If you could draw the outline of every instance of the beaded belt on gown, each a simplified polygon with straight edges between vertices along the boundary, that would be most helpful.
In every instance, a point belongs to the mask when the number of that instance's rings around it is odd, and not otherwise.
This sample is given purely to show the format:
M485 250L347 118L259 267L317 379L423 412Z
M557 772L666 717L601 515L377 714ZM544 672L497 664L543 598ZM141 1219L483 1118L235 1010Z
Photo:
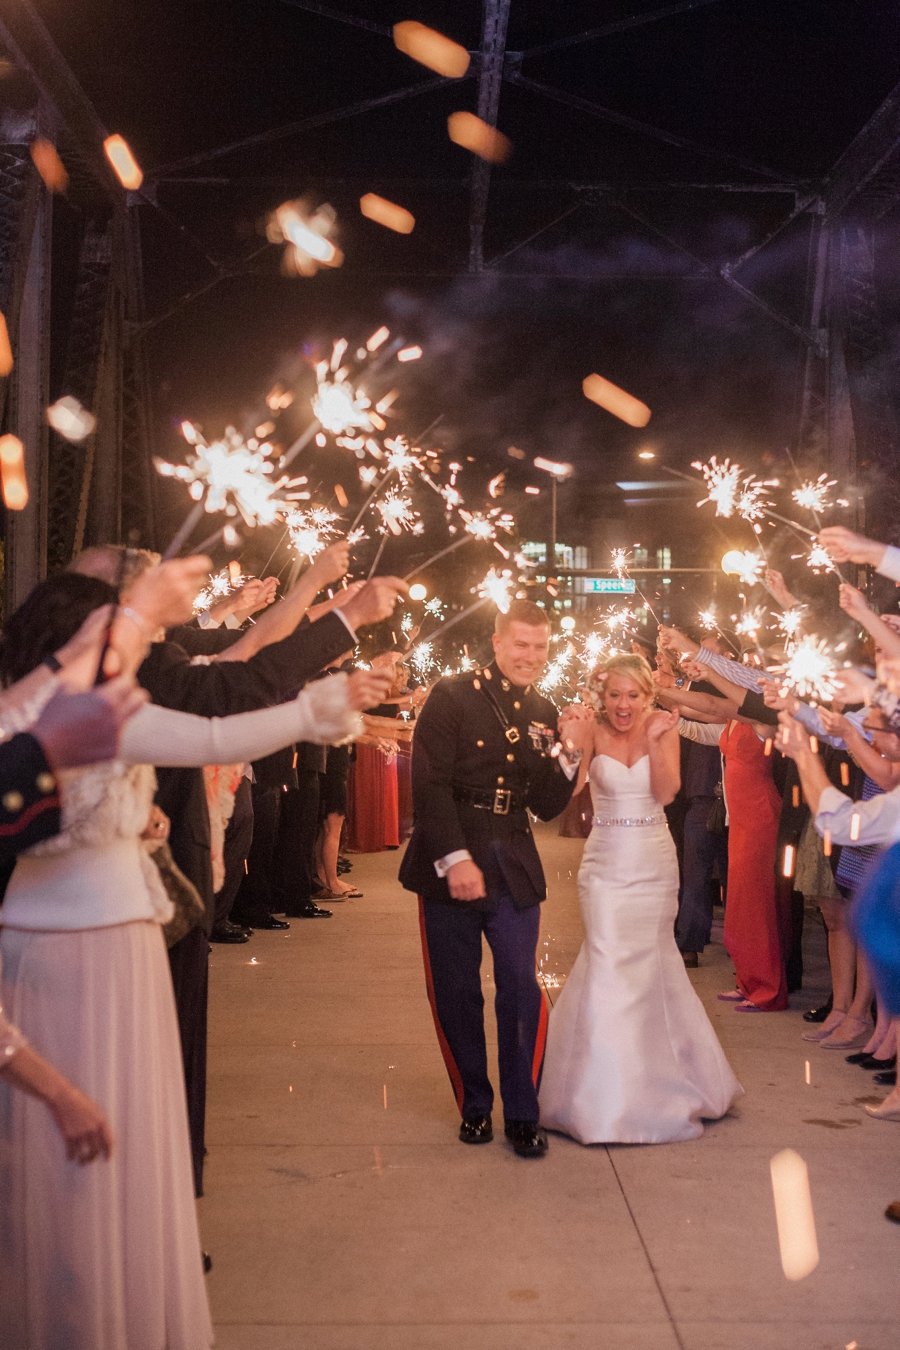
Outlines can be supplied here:
M662 814L639 817L611 818L593 817L593 824L599 826L626 826L631 827L657 825L666 823L666 816Z

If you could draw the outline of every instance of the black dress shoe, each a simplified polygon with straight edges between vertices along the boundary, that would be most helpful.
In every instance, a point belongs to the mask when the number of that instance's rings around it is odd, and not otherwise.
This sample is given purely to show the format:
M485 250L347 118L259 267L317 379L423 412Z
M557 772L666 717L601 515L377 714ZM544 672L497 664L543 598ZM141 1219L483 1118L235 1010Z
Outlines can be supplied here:
M803 1015L803 1020L809 1023L820 1023L824 1022L832 1010L833 1002L833 998L831 995L826 1004L818 1008L807 1011Z
M491 1116L482 1116L475 1118L463 1118L459 1131L459 1138L461 1142L468 1144L480 1144L490 1142L493 1137Z
M331 917L332 911L317 905L311 901L303 905L298 905L292 908L288 908L284 911L287 917L292 918L300 918L309 919Z
M889 1058L879 1059L872 1055L868 1055L864 1060L860 1061L860 1067L868 1071L877 1071L886 1072L896 1069L897 1057L895 1054Z
M697 952L686 951L681 952L685 968L690 969L695 969L699 967L699 957Z
M269 914L258 920L253 921L253 928L263 930L282 930L289 929L290 923L275 918L273 915Z
M895 1068L894 1070L876 1073L874 1079L875 1083L881 1086L895 1086L897 1082L897 1072Z
M505 1123L505 1134L512 1144L515 1154L524 1157L542 1157L548 1148L548 1143L546 1132L540 1128L537 1122L533 1121L510 1120Z
M250 940L251 933L240 926L225 919L214 926L209 936L211 942L234 944L242 944Z
M846 1063L866 1067L865 1062L871 1058L869 1052L859 1051L845 1057Z

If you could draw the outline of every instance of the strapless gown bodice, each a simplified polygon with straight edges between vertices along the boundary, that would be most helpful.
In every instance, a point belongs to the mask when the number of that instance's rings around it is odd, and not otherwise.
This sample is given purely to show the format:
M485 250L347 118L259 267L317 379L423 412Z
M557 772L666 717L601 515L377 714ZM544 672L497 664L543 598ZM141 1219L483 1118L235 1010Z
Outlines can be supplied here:
M703 1132L702 1119L719 1119L742 1092L689 978L674 939L678 892L677 856L662 807L652 794L649 757L628 766L604 754L591 762L589 777L595 819L577 878L585 938L574 967L550 1015L547 1049L540 1095L542 1123L586 1143L614 1142L645 1143L692 1139Z

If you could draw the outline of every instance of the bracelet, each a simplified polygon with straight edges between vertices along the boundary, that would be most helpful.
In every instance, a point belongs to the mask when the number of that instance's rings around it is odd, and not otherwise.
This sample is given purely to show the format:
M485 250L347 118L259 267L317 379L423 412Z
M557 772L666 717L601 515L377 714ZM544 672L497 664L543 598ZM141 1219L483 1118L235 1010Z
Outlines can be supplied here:
M156 631L140 613L131 607L125 606L119 612L124 616L129 617L148 642L152 642Z
M44 660L43 664L48 667L50 671L54 674L58 672L62 669L62 663L55 654L51 654Z

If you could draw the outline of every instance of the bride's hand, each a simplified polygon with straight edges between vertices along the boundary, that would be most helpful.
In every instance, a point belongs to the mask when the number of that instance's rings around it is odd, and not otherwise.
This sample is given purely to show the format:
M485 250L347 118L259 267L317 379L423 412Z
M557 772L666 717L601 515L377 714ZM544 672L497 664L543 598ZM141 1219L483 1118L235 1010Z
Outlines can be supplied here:
M679 720L679 714L677 710L666 712L658 711L651 714L646 725L647 738L650 744L658 744L666 733L676 728Z

